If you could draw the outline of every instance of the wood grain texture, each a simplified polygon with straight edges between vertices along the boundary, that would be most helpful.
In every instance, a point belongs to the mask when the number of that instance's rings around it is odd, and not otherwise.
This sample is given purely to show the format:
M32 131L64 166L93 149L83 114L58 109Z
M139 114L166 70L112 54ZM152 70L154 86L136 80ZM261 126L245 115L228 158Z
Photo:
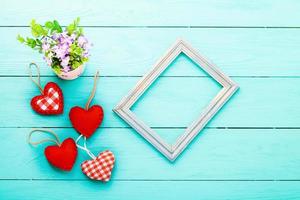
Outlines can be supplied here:
M299 148L299 143L300 135L298 130L271 130L257 129L253 130L229 129L205 129L187 148L173 165L166 159L132 129L108 129L104 128L97 131L90 139L88 144L92 152L96 154L103 150L110 149L116 156L116 163L112 178L112 182L116 181L133 180L171 180L175 181L188 180L192 181L203 180L242 180L246 181L267 180L292 180L296 181L300 180L300 160L297 156ZM50 166L44 157L43 150L50 143L33 147L26 143L26 139L31 129L27 128L1 128L0 138L2 142L0 156L3 160L10 161L1 163L0 179L19 180L25 179L26 180L36 179L43 180L88 180L80 171L80 163L90 158L83 151L79 150L79 155L73 170L68 173L57 170ZM171 140L181 133L182 129L165 129L160 131L161 136L167 140ZM61 139L69 137L77 138L78 134L72 129L53 129ZM36 140L47 137L47 135L34 135L33 140Z
M157 1L137 0L121 1L123 0L111 1L104 1L92 0L88 3L83 0L77 0L75 4L72 0L62 1L57 0L51 1L39 1L29 0L25 1L11 0L3 0L1 8L1 12L0 25L14 25L27 25L33 17L40 21L44 21L55 17L65 25L78 16L81 16L83 25L94 26L191 26L286 26L299 26L299 13L300 5L299 1L295 0L276 1L272 0L248 1L239 0L235 1L227 0L213 0L208 2L204 0L194 1L178 0L174 1L170 0Z
M300 117L299 106L297 106L300 80L299 78L233 78L240 85L240 89L212 120L207 127L295 127L299 127L299 121ZM133 108L134 112L151 127L186 127L201 113L201 109L216 95L219 89L209 78L202 77L161 77L149 90ZM59 116L43 116L35 114L32 110L29 103L32 97L39 94L37 87L26 77L2 77L0 80L0 89L3 93L2 100L6 104L1 106L2 113L10 113L0 115L0 127L71 127L68 117L68 113L71 107L78 105L83 107L85 105L93 83L93 77L83 77L71 82L59 80L58 78L43 78L42 85L51 80L57 82L61 87L64 93L65 101L65 105L64 114ZM99 104L104 107L105 117L102 127L128 127L128 125L120 119L111 111L116 105L119 100L135 85L140 78L132 77L101 77L93 104Z
M76 200L79 199L83 200L98 199L106 199L110 200L129 199L133 200L146 199L203 199L207 200L224 199L231 199L235 200L246 199L272 200L293 199L300 199L299 195L300 183L292 181L276 182L259 182L225 181L227 182L206 181L200 182L196 181L188 182L190 181L168 182L147 181L131 182L133 181L112 182L104 185L100 185L94 182L86 181L49 181L0 181L0 198L3 197L8 200L16 200L21 199L25 200L40 199L48 199L59 200L67 198ZM17 190L23 192L15 192Z
M299 46L300 40L298 36L300 33L300 29L227 29L213 28L205 29L173 28L85 28L85 32L89 39L94 44L91 50L92 55L90 61L87 65L84 76L93 76L96 70L100 68L101 76L142 76L151 69L153 65L166 51L175 41L178 37L182 37L192 44L195 49L210 59L223 71L228 75L233 76L300 76L299 64L300 60L299 56L300 52ZM0 30L2 37L6 39L0 42L5 47L0 52L0 76L12 75L15 76L28 76L27 67L28 63L34 61L41 65L41 75L54 75L50 68L46 66L41 55L22 45L16 39L17 34L30 35L28 28L7 28L2 27ZM175 61L174 65L167 75L174 76L193 76L206 75L199 73L199 69L189 66L192 64L185 57L181 56Z
M0 199L135 199L300 199L299 192L300 187L299 130L300 112L299 108L300 61L299 34L300 2L296 0L277 1L271 0L250 1L238 0L217 0L207 1L167 0L157 1L137 0L121 1L75 0L54 1L16 0L3 0L0 4L0 42L1 46L0 55L0 159ZM178 37L186 39L194 48L214 62L224 73L230 76L240 85L240 89L200 134L195 139L174 164L169 163L165 158L125 123L116 116L111 110L117 103L153 65ZM171 143L181 134L186 126L196 117L214 94L221 88L182 54L132 109L139 117L152 127L167 141ZM32 127L50 127L59 134L61 139L68 137L76 138L78 134L72 129L68 119L68 110L75 105L84 106L92 86L92 77L97 69L100 69L101 76L94 102L103 106L105 111L105 119L103 125L89 140L89 146L94 153L110 148L116 155L117 160L111 182L106 184L90 181L81 173L79 164L89 158L81 151L74 168L69 174L55 169L48 164L43 154L44 144L34 148L26 143L26 137ZM16 34L29 35L28 24L33 17L39 22L55 19L66 25L79 16L87 36L93 43L92 56L82 77L74 81L63 81L58 79L46 65L39 54L19 44L16 40ZM51 81L58 82L64 92L66 105L64 114L60 116L43 117L34 113L29 106L29 100L40 92L28 78L27 65L33 60L41 66L42 84Z

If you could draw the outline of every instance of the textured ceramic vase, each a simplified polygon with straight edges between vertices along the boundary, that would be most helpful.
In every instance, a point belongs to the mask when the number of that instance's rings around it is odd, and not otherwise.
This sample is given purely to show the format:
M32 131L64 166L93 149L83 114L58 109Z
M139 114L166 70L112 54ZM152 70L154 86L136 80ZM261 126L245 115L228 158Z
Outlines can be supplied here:
M83 73L84 69L84 65L82 65L80 66L74 70L67 72L61 71L59 74L55 72L59 78L60 77L61 79L68 80L73 80L77 78Z

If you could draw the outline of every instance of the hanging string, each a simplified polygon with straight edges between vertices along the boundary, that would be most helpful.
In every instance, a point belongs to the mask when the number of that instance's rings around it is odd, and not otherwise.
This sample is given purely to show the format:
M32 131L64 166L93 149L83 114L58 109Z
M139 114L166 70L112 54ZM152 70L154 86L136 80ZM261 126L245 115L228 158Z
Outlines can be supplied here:
M92 159L96 159L96 156L87 148L86 141L86 137L82 135L80 135L76 140L76 146L81 149L85 151ZM83 146L82 146L78 144L80 140L83 136L84 141L83 139Z
M46 142L53 142L57 144L59 146L61 145L59 141L59 139L57 135L57 133L56 135L53 131L46 129L33 129L29 134L27 141L28 143L32 145L36 145ZM55 138L56 139L45 139L35 142L31 141L31 138L34 132L41 132L48 133L52 134Z
M97 71L94 77L94 83L92 91L87 102L85 107L87 111L89 108L89 106L91 102L95 95L97 83L97 81L99 77L99 71Z
M40 70L38 65L32 62L32 63L29 64L29 76L32 81L36 84L39 89L42 95L43 93L43 88L41 87L40 80ZM34 66L37 70L37 81L34 80L32 74L32 66Z

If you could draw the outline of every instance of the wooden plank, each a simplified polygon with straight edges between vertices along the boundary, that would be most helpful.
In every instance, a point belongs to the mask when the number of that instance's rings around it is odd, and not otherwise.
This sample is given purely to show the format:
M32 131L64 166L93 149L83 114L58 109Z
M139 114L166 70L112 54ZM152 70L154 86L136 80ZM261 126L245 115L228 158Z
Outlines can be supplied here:
M64 198L86 200L101 198L101 199L114 200L125 199L137 200L142 199L146 200L155 199L205 199L209 200L216 199L231 199L235 200L244 199L250 199L265 200L270 199L274 200L289 199L296 199L300 198L299 191L300 187L300 183L292 181L282 182L242 182L244 181L225 182L207 181L201 182L195 181L191 182L181 181L163 182L151 181L131 182L133 181L112 182L105 184L89 181L49 181L0 181L0 197L5 197L5 199L14 200L20 199L27 200L33 200L37 199L42 200L50 199L53 200L60 200Z
M300 111L299 113L298 99L300 78L233 78L240 85L240 89L233 97L220 111L207 127L299 127ZM216 95L220 88L215 82L208 78L204 77L161 77L132 109L136 114L151 127L186 127L200 114L202 110L212 98ZM26 77L2 77L0 80L0 89L2 96L2 100L6 104L1 104L0 127L71 127L68 117L69 109L75 105L84 106L90 93L93 82L93 77L83 77L71 82L66 81L62 81L57 78L42 77L42 85L49 81L55 81L61 86L65 97L65 105L64 114L59 116L41 116L33 112L30 106L30 101L32 97L39 94L37 87ZM103 127L128 127L112 110L124 95L127 95L129 91L137 82L141 78L135 77L101 77L98 86L96 96L93 102L104 106L105 118L103 123Z
M95 154L108 148L115 153L116 159L116 165L111 179L120 181L129 180L241 180L300 180L300 160L298 156L300 135L298 130L269 130L259 129L255 130L243 129L205 129L191 144L175 163L171 163L166 159L141 137L131 129L110 129L102 128L95 133L88 141L88 145ZM6 161L1 163L0 179L24 179L87 180L80 170L80 163L90 158L80 149L78 158L72 171L68 173L62 172L51 167L46 160L43 154L43 150L47 144L33 147L26 143L26 137L31 129L25 128L2 128L0 131L1 147L0 154L1 159ZM69 129L52 129L58 134L61 139L68 137L76 138L79 135L71 128ZM167 140L182 133L182 129L165 129L160 131L160 135ZM40 134L33 137L36 142L39 139L47 137L47 135Z
M0 25L5 26L5 25L12 26L26 25L33 17L39 21L45 21L56 17L63 25L67 24L79 15L82 19L82 24L90 26L184 26L299 26L299 13L300 5L299 1L295 0L278 1L268 0L254 1L246 2L242 0L235 1L225 0L220 1L214 0L208 2L204 0L194 1L176 1L166 0L158 2L145 0L113 1L115 2L91 0L88 4L83 0L78 0L75 4L72 0L62 1L49 1L37 2L33 0L22 1L14 0L4 0L1 5L1 12Z
M94 45L91 51L92 55L90 61L87 65L87 69L84 75L89 76L94 75L96 69L100 69L103 76L140 76L145 74L152 66L165 52L178 37L184 38L192 44L192 46L211 60L223 71L228 75L233 76L300 76L299 64L300 60L299 56L300 50L297 45L300 41L299 35L300 29L208 29L170 28L166 29L162 28L149 29L141 28L86 28L85 32ZM43 60L41 55L18 43L16 40L16 34L30 35L28 28L13 28L1 27L2 38L1 42L3 47L0 52L0 76L14 75L23 76L28 75L27 66L30 62L34 61L41 65L42 75L53 75L53 73ZM173 64L172 69L165 75L180 76L205 76L185 56L180 56Z

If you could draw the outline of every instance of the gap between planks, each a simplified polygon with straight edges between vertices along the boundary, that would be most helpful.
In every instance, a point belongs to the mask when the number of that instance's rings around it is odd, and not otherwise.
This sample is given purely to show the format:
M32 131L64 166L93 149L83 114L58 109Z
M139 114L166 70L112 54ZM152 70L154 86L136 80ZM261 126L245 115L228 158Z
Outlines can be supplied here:
M152 25L146 26L137 26L131 25L125 26L127 25L121 26L110 26L102 25L104 26L98 25L100 26L93 25L95 26L88 26L90 25L84 26L85 25L79 27L88 28L187 28L194 29L192 28L199 29L203 28L208 29L206 28L216 29L220 28L221 29L299 29L300 27L300 26L213 26L215 25L207 26L150 26ZM29 27L31 26L25 25L0 25L0 28L24 28ZM65 27L67 26L63 26L61 27Z
M228 77L235 78L264 78L262 79L269 78L292 78L292 79L296 78L300 78L300 76L259 76L235 76L233 75ZM166 76L160 76L160 78L210 78L210 76L203 76L189 75L185 76L175 75L168 75ZM140 75L131 75L133 76L127 75L103 75L98 77L107 78L140 78L144 76ZM26 75L0 75L0 78L27 78L30 76ZM57 77L56 75L40 75L40 77L52 78ZM83 75L79 77L86 78L94 78L94 75ZM34 77L38 77L35 75L31 76Z
M300 127L206 127L203 129L227 129L250 130L259 130L263 129L263 130L267 129L276 130L291 130L296 129L294 130L300 129ZM36 127L25 127L12 126L8 127L0 127L0 129L6 129L25 128L23 129L32 128L53 128L66 129L70 129L74 128L70 126L68 127L51 126L45 127L46 126ZM96 129L133 129L133 128L128 126L126 127L104 127L106 126L98 128ZM156 129L185 129L188 127L151 127L149 128Z
M300 182L300 179L192 179L194 180L186 179L113 179L110 181L117 182ZM75 181L91 181L88 179L0 179L0 181Z

